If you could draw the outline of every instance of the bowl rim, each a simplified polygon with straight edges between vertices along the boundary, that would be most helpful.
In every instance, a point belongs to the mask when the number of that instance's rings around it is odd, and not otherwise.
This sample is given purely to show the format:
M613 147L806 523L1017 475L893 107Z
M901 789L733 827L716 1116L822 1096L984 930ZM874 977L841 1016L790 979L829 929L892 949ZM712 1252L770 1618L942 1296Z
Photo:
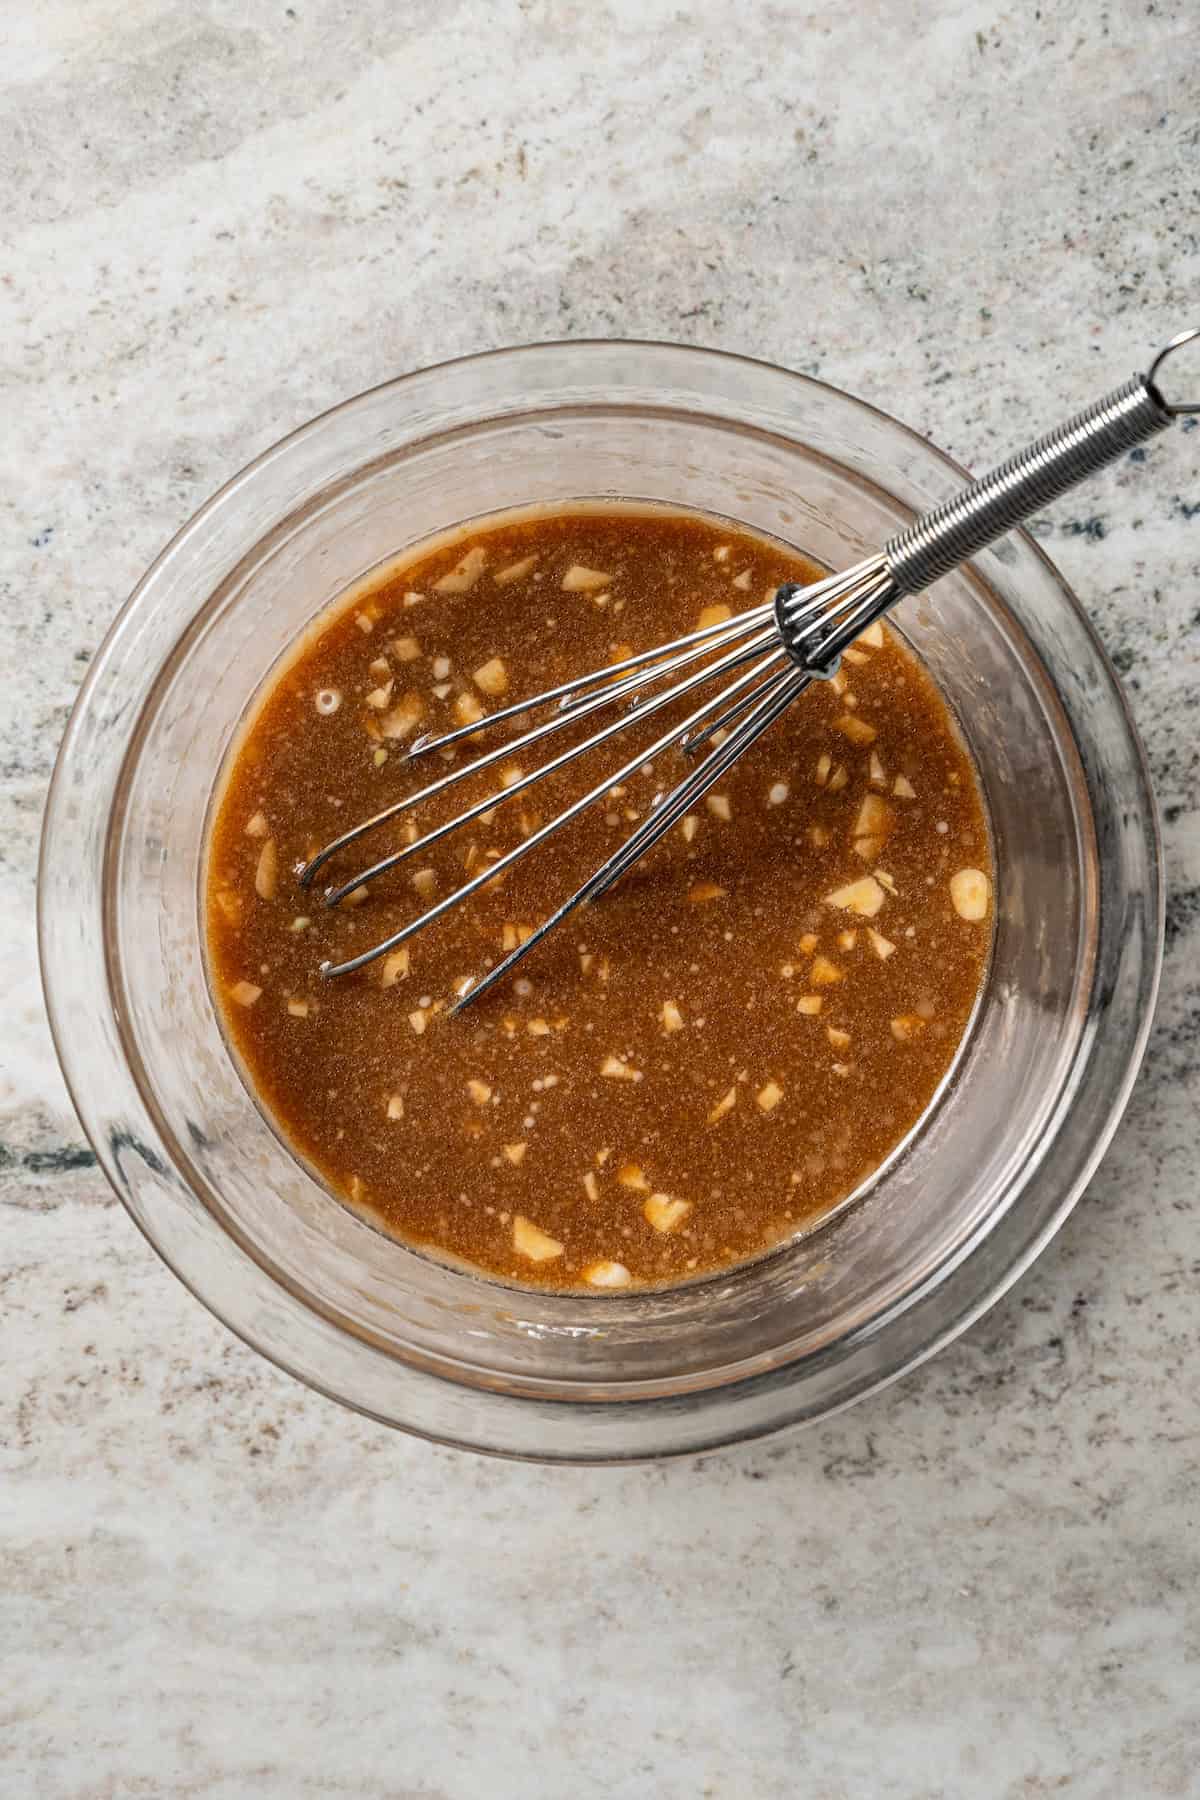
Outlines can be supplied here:
M835 397L909 441L959 481L970 480L969 471L915 429L874 404L825 381L743 353L652 338L592 337L536 340L441 360L374 384L342 400L292 429L235 472L170 536L131 591L104 634L76 695L54 766L44 810L38 865L38 946L44 998L53 1043L71 1101L100 1168L147 1241L189 1292L242 1341L305 1385L375 1420L443 1444L511 1458L600 1464L698 1452L764 1435L790 1423L829 1417L886 1386L937 1353L990 1308L1029 1267L1075 1206L1111 1141L1136 1081L1152 1026L1162 964L1165 929L1165 889L1161 831L1146 755L1123 688L1090 617L1051 559L1025 530L1013 534L1043 569L1089 639L1115 698L1145 805L1141 817L1153 887L1153 940L1143 983L1144 1001L1119 1082L1112 1084L1104 1122L1057 1203L1023 1245L966 1305L916 1348L835 1403L791 1420L750 1420L740 1429L723 1428L662 1449L559 1455L551 1449L533 1451L449 1435L378 1412L265 1345L182 1268L129 1201L109 1146L96 1128L72 1067L66 1009L56 998L47 901L48 870L59 849L55 824L74 747L86 721L89 705L128 622L177 550L266 466L372 398L483 363L519 363L554 353L664 352L694 367L701 362L741 365L765 373L771 380ZM636 1395L616 1402L511 1395L505 1403L541 1413L652 1409L660 1402ZM719 1390L727 1400L743 1390L787 1382L790 1364L728 1383ZM973 1240L941 1276L934 1291L945 1291L978 1247ZM914 1314L923 1309L931 1295L918 1291L898 1310ZM451 1377L425 1369L423 1379L456 1387ZM886 1314L870 1327L875 1331L892 1315ZM195 616L179 629L183 639ZM818 1351L805 1366L824 1360Z

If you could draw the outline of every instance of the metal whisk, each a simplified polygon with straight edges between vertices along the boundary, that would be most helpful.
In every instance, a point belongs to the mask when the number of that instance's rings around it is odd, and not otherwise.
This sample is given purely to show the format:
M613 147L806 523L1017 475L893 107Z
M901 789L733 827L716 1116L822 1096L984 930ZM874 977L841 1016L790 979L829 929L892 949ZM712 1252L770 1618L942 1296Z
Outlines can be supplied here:
M477 1000L579 906L602 895L678 821L811 682L836 674L842 651L905 596L916 594L1115 458L1165 429L1178 416L1200 413L1200 404L1171 404L1161 394L1156 377L1171 354L1200 336L1199 327L1181 332L1160 350L1145 376L1139 374L891 538L880 553L811 585L784 584L769 602L510 705L447 734L417 738L407 755L413 761L531 712L552 709L545 720L381 810L329 843L298 874L307 888L329 859L390 820L438 796L452 786L603 711L617 707L618 715L563 751L325 893L326 905L335 907L360 888L619 734L720 684L684 717L513 848L383 941L344 962L321 964L323 976L348 974L387 954L479 890L644 766L672 747L707 750L607 860L517 947L458 998L454 1012Z

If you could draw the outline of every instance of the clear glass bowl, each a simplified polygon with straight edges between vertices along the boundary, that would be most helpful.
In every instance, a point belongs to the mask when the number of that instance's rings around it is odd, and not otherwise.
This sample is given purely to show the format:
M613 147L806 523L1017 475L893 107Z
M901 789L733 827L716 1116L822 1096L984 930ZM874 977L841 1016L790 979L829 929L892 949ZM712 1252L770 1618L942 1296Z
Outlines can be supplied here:
M279 443L217 494L169 545L124 608L90 669L65 737L46 814L40 887L41 955L52 1030L82 1123L112 1184L151 1242L190 1289L249 1343L313 1386L379 1419L441 1440L515 1456L592 1461L691 1452L824 1415L890 1380L963 1330L1028 1264L1076 1201L1115 1127L1146 1041L1161 954L1161 869L1154 806L1143 757L1115 677L1080 607L1031 540L1011 537L896 616L957 709L986 787L999 870L996 943L986 993L952 1082L866 1196L804 1239L761 1261L674 1291L594 1298L522 1292L440 1266L381 1235L332 1198L286 1150L251 1100L226 1049L204 979L199 899L202 832L214 774L257 684L306 620L372 567L429 534L496 509L589 496L648 498L733 516L838 567L879 546L897 525L956 489L963 471L898 423L829 386L740 358L668 345L580 341L501 352L421 371L353 399Z

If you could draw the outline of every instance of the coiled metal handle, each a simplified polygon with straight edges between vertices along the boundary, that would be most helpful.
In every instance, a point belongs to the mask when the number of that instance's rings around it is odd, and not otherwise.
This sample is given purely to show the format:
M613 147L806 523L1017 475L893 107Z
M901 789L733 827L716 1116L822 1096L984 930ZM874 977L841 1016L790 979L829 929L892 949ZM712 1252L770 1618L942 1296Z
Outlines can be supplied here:
M898 592L912 595L922 590L1115 458L1167 428L1178 414L1197 411L1197 407L1167 404L1156 383L1157 370L1172 352L1200 336L1200 327L1179 334L1158 354L1148 374L1135 377L910 525L887 542L883 553Z

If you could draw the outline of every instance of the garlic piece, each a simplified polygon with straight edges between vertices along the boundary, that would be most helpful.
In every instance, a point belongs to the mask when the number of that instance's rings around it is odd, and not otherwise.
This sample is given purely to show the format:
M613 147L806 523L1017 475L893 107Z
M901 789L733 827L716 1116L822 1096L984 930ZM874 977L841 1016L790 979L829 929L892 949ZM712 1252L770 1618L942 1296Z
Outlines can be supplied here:
M222 915L230 926L236 927L240 925L242 920L242 896L233 889L218 889L215 895L215 901Z
M735 1107L737 1100L737 1089L735 1085L730 1087L723 1097L712 1107L708 1114L708 1123L711 1125L716 1123Z
M851 833L856 837L867 835L884 839L892 829L894 822L894 811L881 796L875 793L868 793L863 797Z
M618 1057L610 1054L601 1065L600 1074L609 1078L636 1082L642 1080L642 1072L631 1066Z
M986 917L990 901L990 882L985 873L975 868L962 868L950 880L950 895L955 909L961 918L970 922L978 922Z
M659 1193L649 1195L643 1206L643 1216L656 1232L671 1233L686 1217L692 1208L690 1202Z
M457 724L464 725L478 723L486 716L482 707L474 695L464 691L456 699L452 708Z
M260 898L270 901L275 897L277 889L277 851L275 839L269 836L262 846L256 866L254 881L255 889Z
M407 694L389 711L380 719L379 728L385 738L391 740L404 738L413 731L423 715L424 705L417 694Z
M683 1028L684 1020L679 1008L673 1000L666 1000L662 1006L660 1016L664 1032L668 1034L675 1032Z
M475 670L472 678L481 691L492 697L499 697L507 692L509 684L507 668L502 659L498 657L493 657Z
M443 576L433 585L438 593L462 594L469 591L474 586L487 562L487 550L478 545L471 548L448 573Z
M869 927L867 932L868 938L875 953L881 960L886 960L894 953L895 945L876 930Z
M876 728L849 712L844 712L834 722L834 728L848 738L851 742L862 745L867 745L873 742L877 735Z
M466 1084L468 1093L474 1103L481 1106L486 1105L492 1098L492 1088L486 1083L477 1079L469 1079Z
M631 1284L632 1277L625 1265L615 1261L600 1261L586 1267L583 1272L583 1279L590 1285L597 1288L610 1289L624 1288Z
M829 986L838 984L845 979L845 971L822 954L818 954L814 959L810 973L810 978L816 986Z
M561 585L563 590L569 592L593 592L606 587L612 580L611 575L577 563L571 565L563 577Z
M381 985L385 988L392 986L401 978L408 975L410 967L410 948L406 945L389 954L383 959L381 969Z
M838 888L826 896L824 903L866 918L874 918L885 902L885 890L873 876L866 876L861 879Z
M536 1263L554 1260L563 1253L564 1245L546 1233L521 1214L514 1215L512 1230L513 1246L517 1253Z
M503 1153L508 1162L514 1166L519 1166L523 1161L527 1151L527 1144L524 1141L504 1144L502 1148Z
M724 603L714 603L703 607L698 616L695 629L700 630L727 622L732 616L732 610L730 606Z
M756 1096L757 1105L765 1113L771 1112L783 1097L783 1090L772 1078L758 1092Z
M245 1008L253 1006L261 996L262 988L246 980L240 980L230 988L231 996L237 1004Z
M493 578L496 584L503 586L519 580L531 572L539 559L537 554L531 554L505 566L494 574Z

